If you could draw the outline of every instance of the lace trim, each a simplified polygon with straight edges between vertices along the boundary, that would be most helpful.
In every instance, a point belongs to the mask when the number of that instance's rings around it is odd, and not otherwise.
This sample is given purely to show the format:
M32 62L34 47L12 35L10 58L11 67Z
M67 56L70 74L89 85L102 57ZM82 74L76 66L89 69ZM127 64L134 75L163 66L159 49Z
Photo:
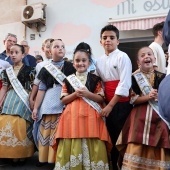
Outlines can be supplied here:
M62 168L59 162L56 162L54 170L69 170L71 166L72 167L75 167L81 163L82 163L84 168L86 169L84 170L109 170L109 166L107 162L106 164L102 161L100 161L96 163L94 162L90 162L89 151L88 147L86 143L86 139L82 139L82 154L79 154L77 158L75 157L77 156L71 155L70 158L70 162L67 162Z
M14 133L13 135L13 130L12 130L10 122L9 121L4 129L3 126L1 130L0 128L0 145L13 146L11 147L22 146L27 146L32 145L32 143L27 136L23 141L19 141L19 140L15 135ZM4 139L5 138L7 139Z
M131 161L133 163L144 165L148 167L154 166L155 167L164 168L168 169L166 168L170 168L170 160L169 162L167 161L163 161L151 159L143 158L138 156L125 153L124 158L124 160L129 161ZM127 169L128 170L128 169L122 166L122 169L125 170ZM135 165L128 164L128 166L133 166Z

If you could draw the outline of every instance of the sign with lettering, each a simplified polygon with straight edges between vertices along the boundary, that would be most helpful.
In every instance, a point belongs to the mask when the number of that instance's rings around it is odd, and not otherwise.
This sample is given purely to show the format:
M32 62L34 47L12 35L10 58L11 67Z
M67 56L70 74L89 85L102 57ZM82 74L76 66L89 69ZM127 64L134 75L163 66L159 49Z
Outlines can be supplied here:
M117 14L116 18L133 17L142 17L146 16L167 14L170 8L170 0L127 0L125 1L120 3L115 7L117 8L116 11L117 11L116 14Z

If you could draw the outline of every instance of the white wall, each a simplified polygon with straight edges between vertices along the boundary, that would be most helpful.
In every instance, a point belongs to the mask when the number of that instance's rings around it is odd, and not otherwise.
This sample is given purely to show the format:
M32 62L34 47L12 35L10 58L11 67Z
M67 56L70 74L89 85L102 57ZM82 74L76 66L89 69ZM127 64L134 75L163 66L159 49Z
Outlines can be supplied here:
M143 1L135 0L40 0L28 0L27 3L30 4L41 2L47 4L46 10L47 16L46 32L40 32L41 37L34 29L26 28L26 39L28 40L31 47L30 53L34 54L38 52L43 55L41 51L41 45L43 40L50 37L55 38L61 38L65 43L67 52L65 57L72 58L72 53L74 49L78 43L83 41L91 45L94 57L99 57L104 52L100 44L100 29L108 23L109 18L113 18L113 19L143 16L153 15L157 14L168 13L170 5L168 0L166 5L161 3L165 1L153 0L141 0ZM138 37L153 36L150 30L146 32L132 31L130 33L126 32L121 33L120 38L131 38ZM35 40L30 40L30 34L36 34ZM42 31L46 29L43 27Z
M25 5L26 4L25 0L0 0L0 52L4 51L4 45L3 40L4 40L7 33L12 33L17 35L18 41L19 42L24 39L25 39L25 27L21 22L21 6Z

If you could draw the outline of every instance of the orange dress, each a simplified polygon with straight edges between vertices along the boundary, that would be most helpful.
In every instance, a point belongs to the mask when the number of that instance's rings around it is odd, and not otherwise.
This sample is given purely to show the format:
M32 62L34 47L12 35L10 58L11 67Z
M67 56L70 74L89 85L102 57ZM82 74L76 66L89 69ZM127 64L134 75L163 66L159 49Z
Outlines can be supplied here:
M68 139L75 138L97 138L106 142L107 142L107 147L109 151L112 146L111 141L111 140L104 121L100 114L87 103L81 98L77 98L72 102L67 105L60 118L59 122L57 126L56 139L63 138L70 138ZM101 83L98 83L98 84L94 93L100 94L102 92ZM62 89L62 93L67 93L67 89L65 84Z
M56 129L56 139L54 142L53 149L56 150L56 159L55 166L54 170L61 169L68 169L72 170L72 169L76 170L89 169L97 169L102 167L105 170L109 170L108 157L108 153L110 153L112 146L111 140L104 121L100 114L81 98L78 98L73 101L67 105L65 109L61 115ZM99 81L91 92L100 95L104 95L101 87L101 81ZM70 94L70 92L67 88L66 84L64 84L62 90L62 96ZM88 87L90 83L87 78L87 80Z

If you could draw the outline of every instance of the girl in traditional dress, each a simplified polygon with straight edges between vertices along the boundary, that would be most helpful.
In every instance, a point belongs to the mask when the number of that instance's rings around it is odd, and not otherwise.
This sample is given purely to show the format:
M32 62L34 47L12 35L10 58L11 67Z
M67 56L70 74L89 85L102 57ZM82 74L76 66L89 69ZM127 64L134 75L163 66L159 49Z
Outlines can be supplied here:
M60 118L57 128L56 135L53 147L57 151L56 155L55 170L66 169L72 169L76 170L87 169L100 169L107 170L109 169L107 149L110 151L112 147L111 140L109 135L104 121L99 113L92 107L90 103L88 103L83 99L85 98L91 101L96 102L102 104L104 100L104 96L101 84L101 79L97 76L88 72L87 70L90 64L91 60L91 49L89 45L85 43L80 43L76 48L74 52L73 64L76 70L77 70L76 75L72 75L73 84L77 85L77 80L81 82L84 87L74 90L75 86L73 86L66 80L62 88L61 99L63 103L67 105Z
M48 163L53 163L55 162L54 155L55 153L52 147L53 141L55 137L56 127L59 118L63 110L64 105L60 102L60 97L62 86L60 83L59 79L56 79L54 74L55 74L57 70L55 69L59 69L62 72L67 76L70 74L76 73L72 63L62 60L65 55L65 46L63 42L59 39L57 40L53 40L53 42L51 42L51 48L52 58L53 60L45 65L44 66L41 70L37 78L41 81L39 85L39 89L37 95L34 107L32 114L33 119L37 121L34 122L34 139L39 151L39 161L36 166L42 166ZM48 68L53 68L49 70Z
M142 47L138 52L137 58L137 62L140 68L133 73L132 80L132 87L131 102L135 105L123 128L119 136L117 143L117 147L120 152L120 155L123 157L121 169L123 170L127 169L134 170L142 170L146 169L153 170L167 170L170 166L170 140L169 131L166 120L162 119L162 117L159 112L157 99L158 95L158 88L160 83L165 76L165 74L159 72L153 69L153 64L155 60L153 52L149 47Z
M3 96L7 93L2 109L0 117L0 158L14 158L12 164L15 165L20 164L20 165L25 163L25 158L33 156L34 152L34 146L32 134L32 129L33 121L31 117L31 113L28 102L28 95L31 90L31 86L34 79L34 72L32 68L23 64L22 60L24 56L24 47L20 45L16 44L11 47L10 52L12 61L14 62L14 66L8 68L2 72L2 88L0 92L0 104L3 99Z

